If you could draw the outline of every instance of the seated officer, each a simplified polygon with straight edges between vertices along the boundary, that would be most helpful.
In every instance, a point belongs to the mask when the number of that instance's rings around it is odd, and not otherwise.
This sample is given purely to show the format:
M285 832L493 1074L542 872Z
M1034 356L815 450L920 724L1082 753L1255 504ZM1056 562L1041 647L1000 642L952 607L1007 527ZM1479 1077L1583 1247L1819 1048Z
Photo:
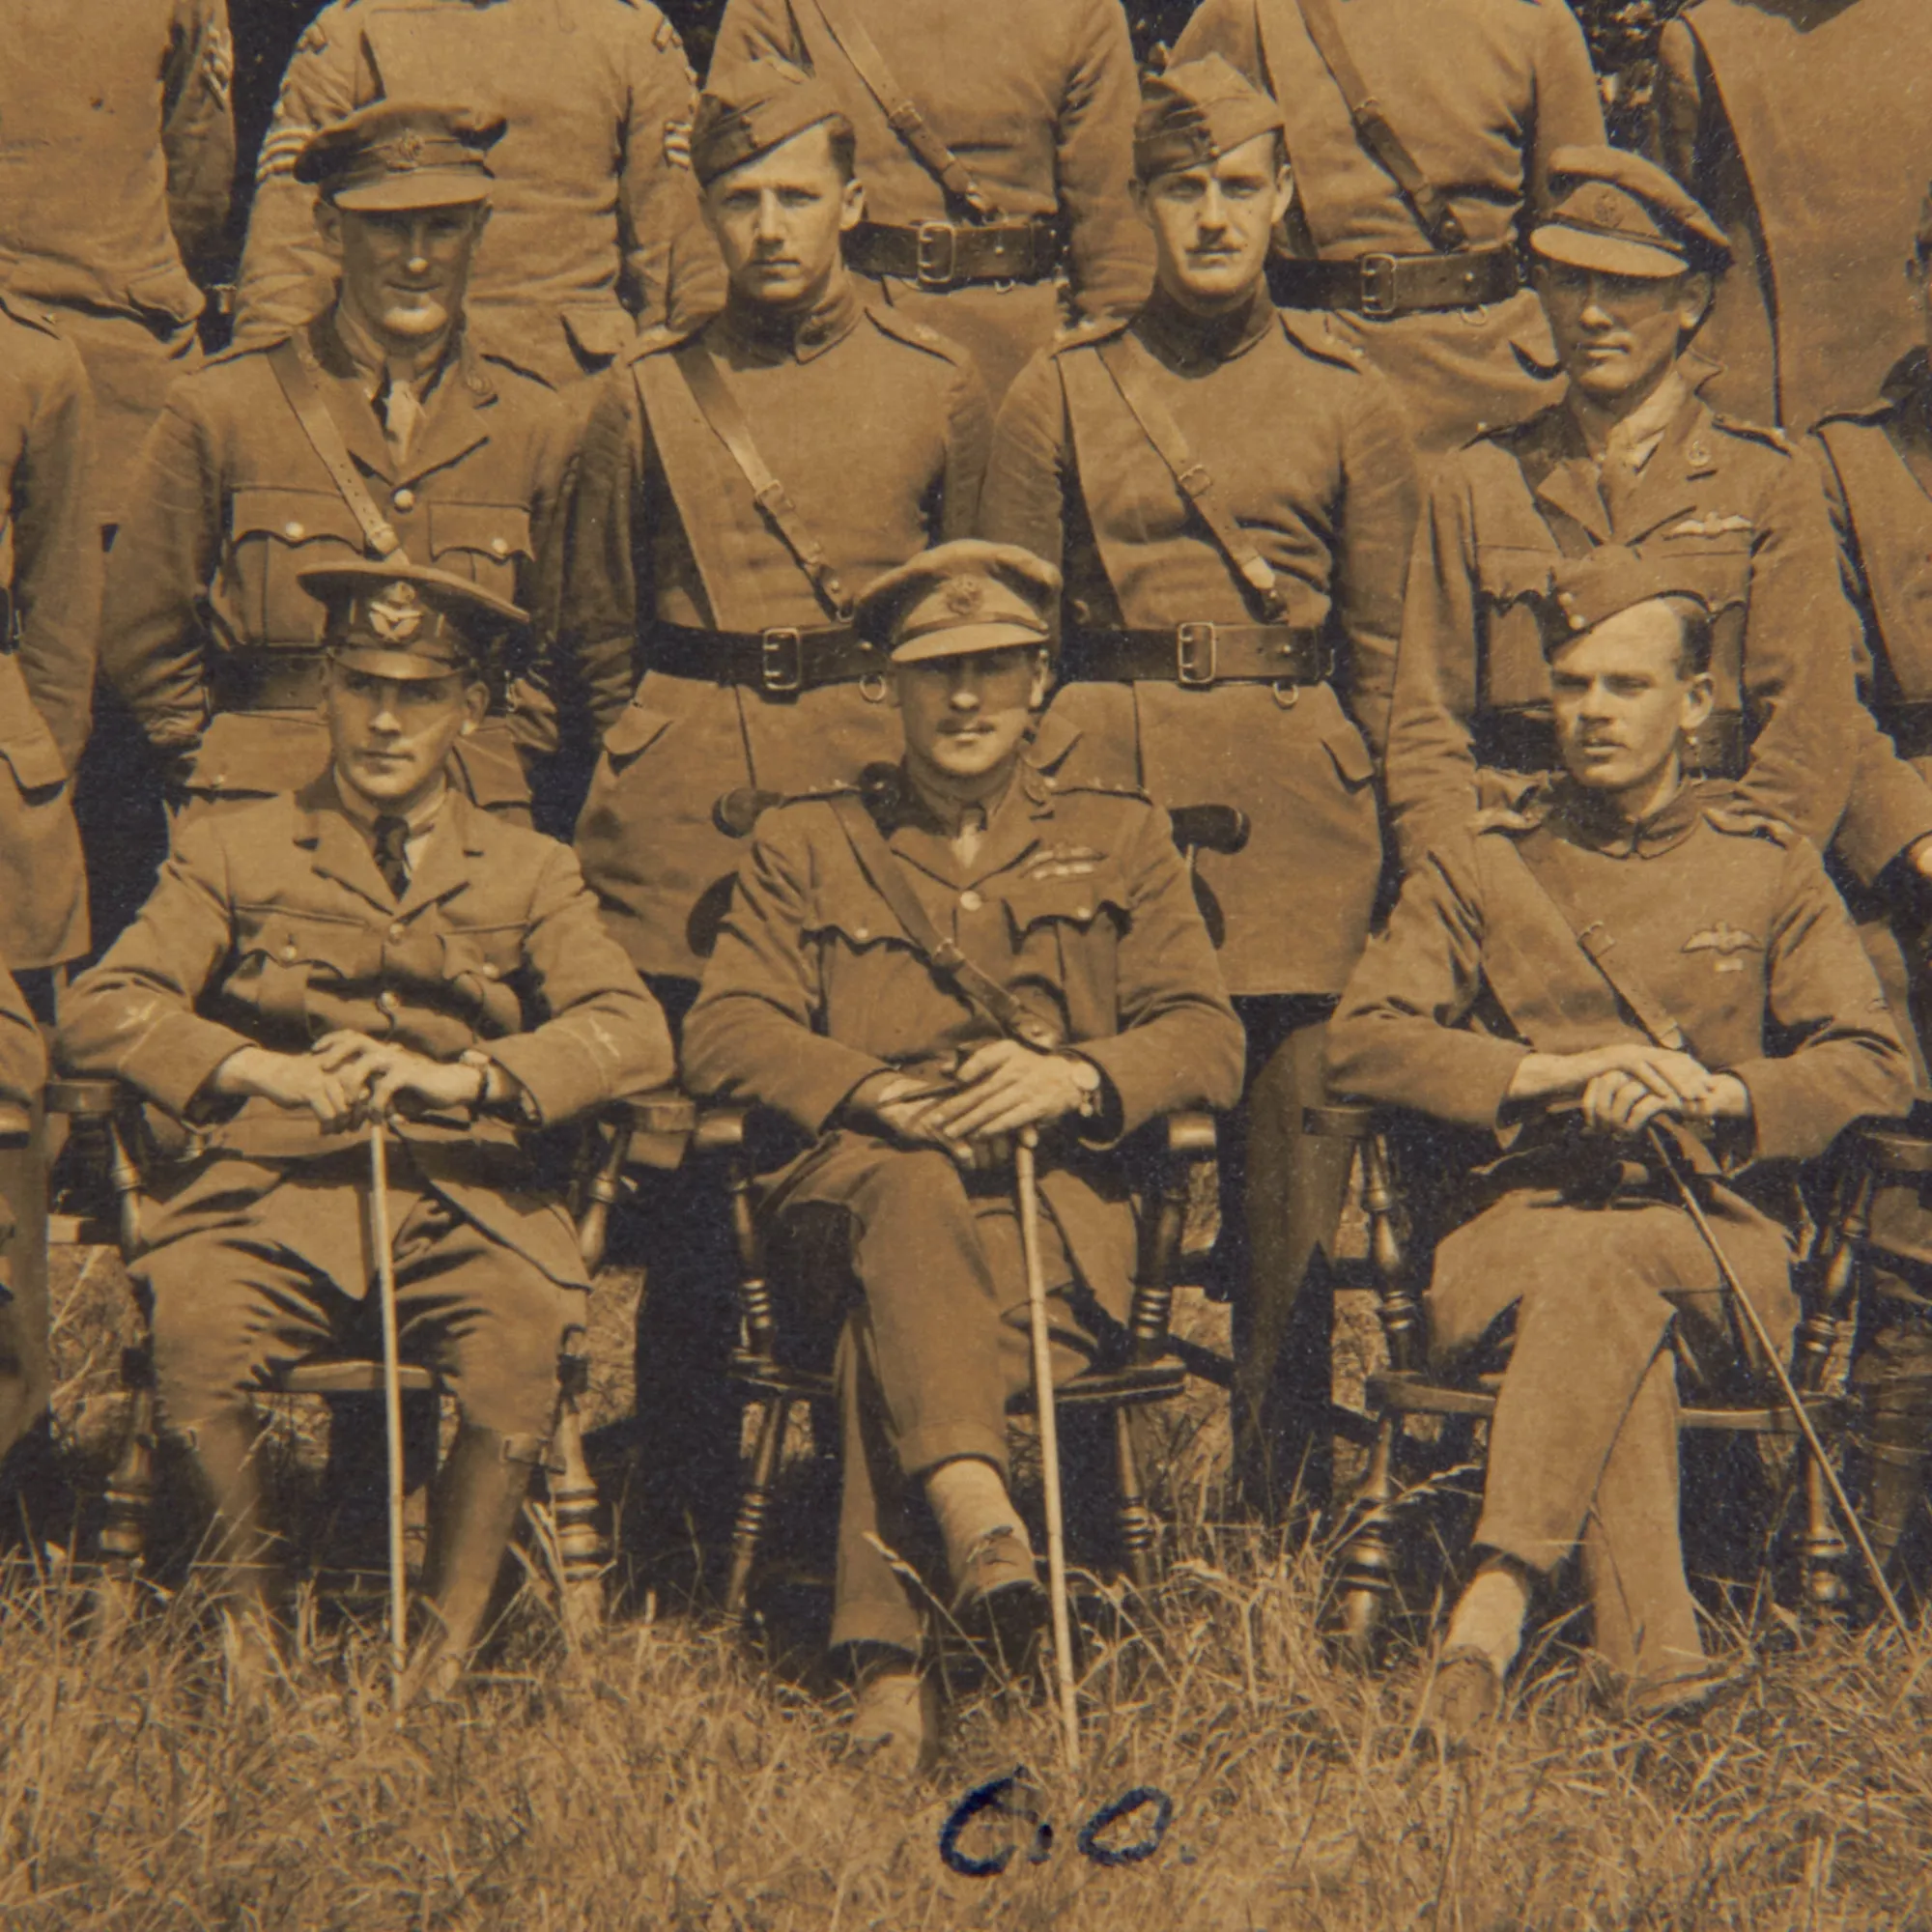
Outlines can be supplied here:
M1024 1278L1004 1141L1023 1126L1055 1127L1040 1154L1048 1284L1065 1298L1057 1327L1069 1365L1080 1325L1124 1315L1135 1243L1129 1207L1100 1151L1156 1113L1233 1103L1239 1092L1243 1040L1163 814L1135 791L1056 780L1052 721L1026 742L1048 687L1047 642L1059 574L1020 548L964 540L942 546L881 577L861 599L855 621L891 651L905 759L864 789L837 788L787 803L764 816L684 1035L686 1077L694 1090L764 1104L813 1137L811 1149L767 1182L762 1211L778 1229L833 1220L864 1299L839 1352L845 1476L833 1644L866 1647L858 1737L922 1758L933 1746L937 1702L916 1670L922 1625L916 1604L871 1539L897 1546L907 1486L923 1491L942 1532L957 1617L1014 1636L1037 1604L1033 1555L1007 1488L1006 1401L1028 1379ZM934 931L917 939L893 907L909 896ZM956 973L931 962L939 934L969 962Z
M1482 1210L1439 1244L1427 1301L1431 1349L1438 1364L1467 1354L1515 1308L1516 1337L1491 1431L1478 1570L1453 1616L1435 1696L1435 1721L1452 1739L1496 1710L1533 1590L1580 1543L1598 1650L1646 1711L1692 1702L1712 1682L1684 1572L1677 1524L1677 1383L1672 1343L1701 1365L1725 1367L1730 1321L1713 1258L1639 1135L1655 1121L1677 1138L1729 1257L1780 1347L1796 1320L1785 1231L1763 1210L1783 1164L1819 1154L1850 1121L1902 1110L1911 1096L1910 1065L1851 923L1811 845L1780 826L1738 810L1722 782L1686 781L1682 748L1710 716L1711 614L1672 561L1607 546L1557 569L1544 625L1562 776L1527 795L1520 810L1486 811L1411 871L1385 936L1372 943L1332 1025L1329 1068L1335 1088L1497 1135L1504 1155L1477 1178Z
M260 1669L273 1561L262 1520L250 1391L275 1371L324 1351L371 1349L367 1118L391 1116L390 1218L403 1346L440 1370L462 1408L462 1427L433 1502L427 1595L434 1621L412 1682L450 1682L475 1642L527 1479L554 1427L559 1345L585 1321L586 1278L568 1214L539 1193L518 1148L519 1127L548 1127L672 1074L664 1017L602 925L569 849L477 810L446 777L449 753L479 727L489 701L483 661L521 628L521 612L460 578L420 567L363 563L309 572L304 585L327 604L323 701L332 762L303 789L187 823L144 912L64 1000L60 1054L75 1071L120 1078L193 1131L180 1161L150 1177L136 1280L149 1304L164 1421L188 1439L222 1529L227 1608L246 1661Z
M318 133L304 149L297 173L319 189L315 223L340 275L333 301L280 341L226 354L177 385L146 442L109 562L101 626L101 668L190 799L204 803L272 795L321 773L327 762L318 607L299 587L305 570L365 556L412 560L468 578L497 597L529 604L535 546L550 515L563 466L564 407L543 380L476 346L464 322L471 260L488 221L492 178L485 157L504 125L453 107L381 101ZM529 790L518 750L544 750L550 734L535 690L524 684L510 717L493 717L454 753L457 779L475 802L528 822Z

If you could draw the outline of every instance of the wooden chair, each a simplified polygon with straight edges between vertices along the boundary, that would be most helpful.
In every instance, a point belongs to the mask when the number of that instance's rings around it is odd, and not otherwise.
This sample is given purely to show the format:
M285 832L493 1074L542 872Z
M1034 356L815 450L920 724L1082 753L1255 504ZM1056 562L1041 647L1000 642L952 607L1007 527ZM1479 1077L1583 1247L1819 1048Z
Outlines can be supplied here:
M1493 1414L1500 1374L1435 1377L1427 1370L1422 1301L1434 1257L1416 1241L1404 1197L1391 1116L1367 1105L1340 1104L1306 1109L1306 1131L1349 1140L1355 1146L1378 1321L1389 1365L1367 1378L1366 1398L1373 1431L1368 1467L1332 1548L1329 1572L1334 1634L1345 1650L1366 1663L1376 1657L1403 1575L1401 1487L1396 1472L1397 1442L1406 1417L1421 1415L1487 1420ZM1846 1403L1830 1384L1833 1353L1851 1332L1875 1168L1889 1157L1904 1172L1932 1172L1932 1142L1915 1141L1910 1153L1882 1129L1849 1135L1833 1176L1833 1208L1793 1271L1801 1301L1793 1378L1808 1414L1829 1449L1844 1430ZM1735 1402L1695 1402L1681 1409L1681 1429L1789 1438L1796 1442L1805 1509L1800 1552L1805 1603L1814 1613L1836 1612L1850 1601L1849 1549L1820 1472L1804 1447L1798 1424L1774 1386Z
M574 1641L602 1626L610 1554L600 1522L599 1497L584 1458L581 1406L588 1384L588 1358L573 1341L559 1356L556 1422L546 1465L550 1521L539 1524L539 1541L554 1573L562 1622ZM68 1117L73 1138L88 1145L81 1168L99 1183L100 1197L80 1213L57 1217L51 1233L59 1243L116 1246L127 1262L140 1253L143 1165L148 1134L136 1095L111 1079L55 1079L46 1090L47 1111ZM145 1339L124 1350L120 1373L128 1412L121 1447L105 1487L100 1533L99 1620L111 1627L132 1614L146 1560L156 1451L156 1386L151 1344ZM607 1111L589 1123L579 1160L572 1206L586 1268L594 1277L604 1259L611 1207L621 1197L623 1161L639 1133L656 1132L663 1118L687 1119L693 1111L679 1094L653 1094ZM324 1357L299 1363L277 1377L266 1393L381 1401L384 1373L379 1359ZM431 1368L404 1362L399 1378L405 1396L440 1400L448 1391Z

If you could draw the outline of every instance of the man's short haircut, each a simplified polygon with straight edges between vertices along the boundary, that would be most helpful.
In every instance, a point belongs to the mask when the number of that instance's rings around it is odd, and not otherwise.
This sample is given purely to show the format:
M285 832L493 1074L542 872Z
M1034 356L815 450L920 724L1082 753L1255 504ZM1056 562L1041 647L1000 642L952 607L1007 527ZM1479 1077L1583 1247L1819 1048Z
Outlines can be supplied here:
M849 183L856 178L857 138L855 126L843 113L833 116L822 124L826 129L831 156L842 182Z
M1678 618L1681 637L1678 663L1680 673L1687 678L1707 674L1711 668L1714 639L1714 621L1708 607L1696 598L1679 595L1667 595L1659 600Z

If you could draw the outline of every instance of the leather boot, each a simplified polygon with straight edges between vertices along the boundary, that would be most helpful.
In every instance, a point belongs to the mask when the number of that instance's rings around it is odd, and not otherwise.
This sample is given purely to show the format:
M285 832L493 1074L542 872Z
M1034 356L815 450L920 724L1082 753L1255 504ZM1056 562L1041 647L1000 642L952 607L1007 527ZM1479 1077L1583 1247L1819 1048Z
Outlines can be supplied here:
M222 1614L230 1703L257 1702L272 1683L279 1669L275 1616L284 1582L277 1538L265 1526L258 1448L262 1426L252 1407L243 1406L202 1419L193 1428L189 1441L196 1472L215 1515L212 1534L215 1596Z
M426 1615L425 1633L405 1675L402 1701L407 1704L419 1695L446 1696L456 1688L480 1638L510 1538L528 1487L531 1464L505 1457L510 1438L465 1422L438 1479L432 1502L423 1605Z

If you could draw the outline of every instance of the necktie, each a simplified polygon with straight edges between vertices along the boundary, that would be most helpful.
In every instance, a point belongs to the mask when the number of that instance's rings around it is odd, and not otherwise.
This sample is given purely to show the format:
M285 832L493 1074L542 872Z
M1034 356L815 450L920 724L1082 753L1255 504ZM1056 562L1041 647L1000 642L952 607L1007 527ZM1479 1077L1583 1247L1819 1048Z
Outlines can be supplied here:
M378 818L374 827L374 854L379 870L398 901L405 895L410 879L410 871L406 849L409 829L407 821L399 816L385 814Z
M406 460L412 438L424 412L413 384L404 377L391 373L385 384L382 399L387 441L398 464Z

